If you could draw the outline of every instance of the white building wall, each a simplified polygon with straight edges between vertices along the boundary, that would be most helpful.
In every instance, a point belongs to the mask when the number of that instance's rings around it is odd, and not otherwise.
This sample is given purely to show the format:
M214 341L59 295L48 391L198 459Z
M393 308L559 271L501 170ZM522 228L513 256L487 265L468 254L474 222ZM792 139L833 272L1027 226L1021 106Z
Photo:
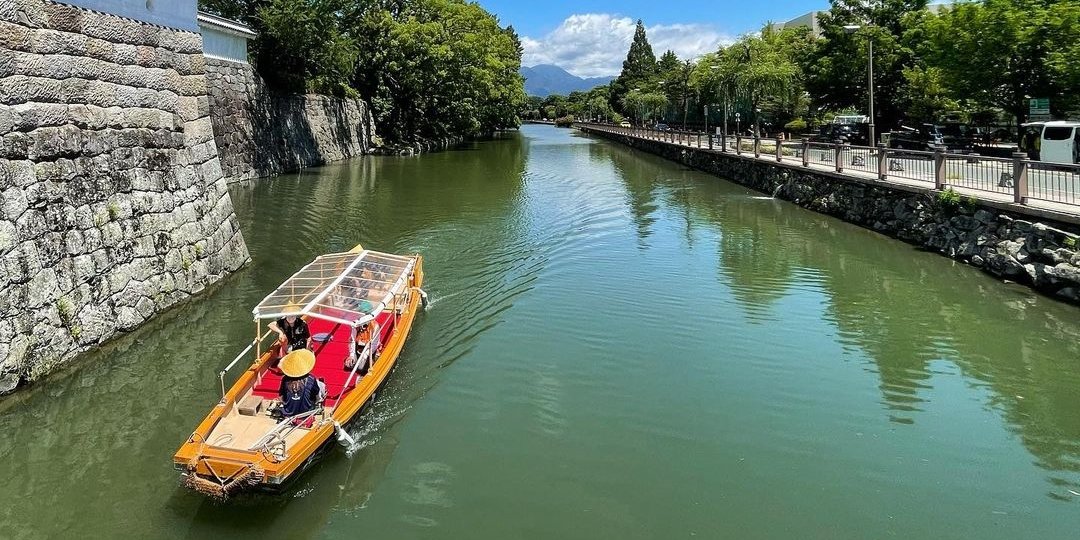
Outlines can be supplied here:
M196 21L197 0L62 0L62 3L132 19L143 22L171 28L196 32L198 28Z
M204 56L241 63L248 63L247 38L214 28L202 26Z

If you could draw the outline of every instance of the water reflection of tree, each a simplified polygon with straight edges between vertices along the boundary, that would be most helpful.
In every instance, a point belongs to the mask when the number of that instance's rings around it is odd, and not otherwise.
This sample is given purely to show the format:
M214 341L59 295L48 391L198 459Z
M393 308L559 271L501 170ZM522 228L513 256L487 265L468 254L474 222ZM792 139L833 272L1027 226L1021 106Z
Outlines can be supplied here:
M590 146L590 156L594 162L611 164L625 187L626 203L636 228L639 244L644 246L652 232L651 228L657 220L653 214L659 209L656 199L658 194L659 181L673 176L679 176L678 170L671 163L641 152L605 144L595 144Z
M735 288L733 293L743 306L773 302L787 293L784 288L796 270L809 267L821 275L829 301L827 311L836 324L844 345L864 350L877 364L883 401L893 421L913 423L932 382L931 363L939 359L953 362L964 375L985 384L993 392L989 405L999 410L1043 468L1058 471L1080 472L1080 339L1080 321L1075 308L997 282L973 269L851 225L788 205L717 193L703 187L701 196L667 199L666 204L691 204L693 215L719 228L722 272Z
M719 242L719 270L732 288L733 295L753 321L760 320L758 316L786 295L791 282L794 270L805 255L807 244L802 239L803 231L795 230L775 219L774 215L782 211L774 201L755 199L743 196L730 198L723 204L719 213L711 216L720 225L721 231Z

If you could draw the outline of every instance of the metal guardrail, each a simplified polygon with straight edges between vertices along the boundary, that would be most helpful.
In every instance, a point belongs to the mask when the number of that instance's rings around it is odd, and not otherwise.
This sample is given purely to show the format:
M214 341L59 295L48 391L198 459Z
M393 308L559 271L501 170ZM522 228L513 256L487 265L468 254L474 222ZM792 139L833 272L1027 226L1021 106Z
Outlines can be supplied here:
M1080 164L1062 164L1033 161L1024 153L1014 153L1011 159L968 154L894 149L881 146L871 147L789 140L780 140L740 136L707 134L699 131L661 130L639 127L625 127L609 124L579 123L578 125L601 131L692 148L801 165L805 167L827 168L832 171L874 175L878 181L921 184L941 190L954 187L1012 197L1013 202L1023 204L1029 200L1080 206Z

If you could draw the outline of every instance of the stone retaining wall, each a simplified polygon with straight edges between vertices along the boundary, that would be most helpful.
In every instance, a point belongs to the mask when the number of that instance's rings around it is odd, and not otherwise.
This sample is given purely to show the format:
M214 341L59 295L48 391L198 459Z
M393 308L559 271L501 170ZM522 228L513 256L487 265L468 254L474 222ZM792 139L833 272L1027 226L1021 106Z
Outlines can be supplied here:
M200 34L173 30L42 0L6 0L0 3L0 390L7 390L21 380L35 380L77 354L139 324L245 265L249 257L233 211L213 134Z
M1080 305L1080 227L1002 210L988 204L965 201L949 202L932 190L867 184L851 178L704 150L698 150L663 142L646 140L582 127L583 131L628 145L747 186L819 212L832 215L968 263L1000 278L1027 284L1046 294Z
M210 111L225 176L232 181L262 177L362 155L370 152L374 135L373 119L366 103L359 99L346 99L317 95L277 95L269 91L250 65L223 60L207 58L207 77L210 88Z

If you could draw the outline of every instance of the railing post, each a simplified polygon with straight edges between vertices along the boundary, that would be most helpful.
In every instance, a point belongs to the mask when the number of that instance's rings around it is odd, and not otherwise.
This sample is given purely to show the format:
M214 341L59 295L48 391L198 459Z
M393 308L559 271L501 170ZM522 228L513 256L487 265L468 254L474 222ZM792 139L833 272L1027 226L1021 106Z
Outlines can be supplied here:
M736 137L736 153L737 155L741 155L742 148L741 145L741 141L742 137L741 134L737 134Z
M888 168L887 165L888 158L887 153L887 148L882 144L878 144L876 148L878 153L878 176L880 180L886 180Z
M782 152L782 146L780 138L775 138L775 156L777 162L782 162L783 157Z
M801 142L802 142L802 163L803 167L809 167L810 163L810 153L809 138L803 138Z
M933 156L934 164L934 173L935 189L940 190L944 190L946 183L946 166L945 153L940 148L936 148Z
M1016 152L1012 154L1013 162L1014 194L1014 203L1023 204L1028 195L1028 155L1023 152Z
M838 173L843 171L843 151L846 144L835 143L834 154L834 161L835 169Z
M757 134L754 135L753 149L755 158L760 158L760 136Z

